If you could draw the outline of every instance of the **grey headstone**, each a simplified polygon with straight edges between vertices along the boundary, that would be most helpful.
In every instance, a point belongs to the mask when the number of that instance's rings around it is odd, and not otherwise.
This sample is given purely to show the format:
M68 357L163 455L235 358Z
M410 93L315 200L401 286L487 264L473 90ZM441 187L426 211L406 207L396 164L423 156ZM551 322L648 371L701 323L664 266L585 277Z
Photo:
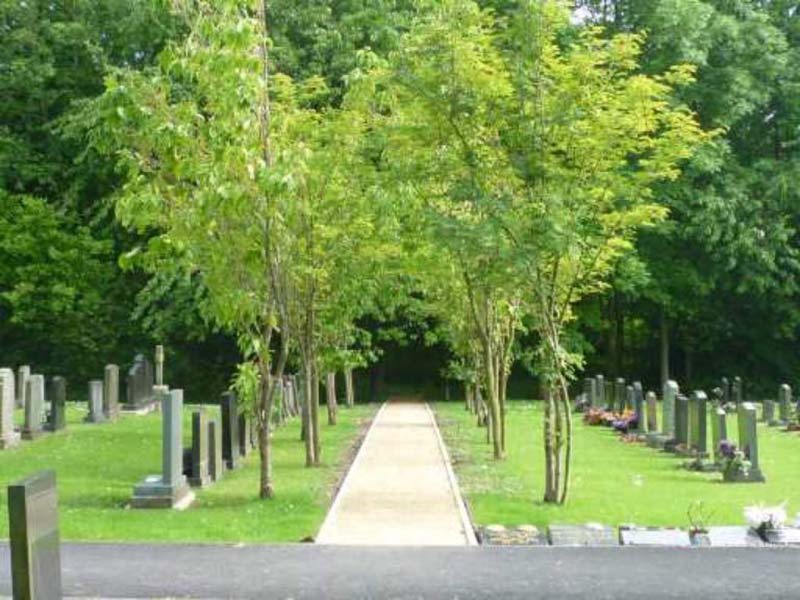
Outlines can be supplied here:
M619 542L613 528L598 524L590 524L585 526L575 525L550 525L548 529L548 540L551 546L618 546Z
M60 376L55 376L50 380L49 389L49 393L51 408L48 417L48 428L52 431L56 431L63 430L66 426L66 380Z
M25 408L25 403L27 391L27 380L31 373L31 368L27 365L23 365L18 368L18 373L16 381L17 388L16 393L16 408Z
M691 540L688 532L677 529L639 528L620 528L620 540L623 546L656 546L679 547L687 547L691 546Z
M611 381L604 381L605 389L605 397L606 405L610 410L615 410L616 406L615 406L614 383Z
M792 401L792 388L787 384L782 384L779 389L779 417L781 424L786 425L790 422L790 413Z
M235 392L224 392L221 398L222 438L222 455L228 469L234 469L238 467L239 449L239 431L238 404Z
M56 480L54 471L45 471L8 485L8 503L11 561L12 592L14 600L60 599L62 595Z
M728 440L727 431L727 418L725 410L721 407L717 407L712 412L712 440L714 457L716 462L719 463L720 459L720 443L724 440Z
M140 409L151 404L154 400L154 380L152 364L141 354L137 354L133 364L128 373L126 381L126 408L133 410Z
M103 392L104 382L101 380L91 380L88 385L89 400L88 401L88 413L86 418L86 422L93 423L103 423L106 419L103 410Z
M675 399L675 415L674 422L675 428L674 437L676 444L683 445L688 445L688 431L689 401L687 397L680 395Z
M775 419L775 401L768 399L763 401L763 421L768 424L776 424Z
M648 432L645 402L643 388L641 382L636 381L631 387L629 392L632 396L633 408L637 417L637 428L639 432Z
M14 431L14 412L16 403L15 394L16 394L14 372L8 368L2 368L0 371L0 449L10 448L18 445L20 440L19 434Z
M106 419L111 420L117 419L119 412L119 367L113 363L105 366L104 375L103 400L103 412Z
M679 387L676 381L670 380L664 384L663 389L662 414L662 432L668 436L675 436L675 406L677 397L679 393Z
M694 391L692 394L695 413L693 421L693 428L695 436L692 441L693 449L700 457L704 457L708 455L707 417L708 410L707 409L708 402L707 395L702 391Z
M219 481L223 475L224 469L224 463L222 455L222 434L220 426L220 421L216 419L210 419L208 423L208 457L209 475L212 481Z
M31 374L26 381L26 390L25 420L21 435L24 440L33 440L40 436L43 432L43 422L45 411L45 385L44 376L39 374Z
M597 406L601 408L605 408L607 406L606 402L608 400L605 395L605 383L603 375L597 375L595 378L595 383L597 398Z
M737 414L738 420L739 448L744 452L751 464L750 471L749 481L764 481L764 477L760 470L759 459L757 435L757 413L756 408L751 402L744 402L739 405Z
M161 400L162 422L162 474L149 476L141 483L135 487L132 502L133 508L178 508L190 503L194 497L190 491L183 470L182 426L183 390L178 389L167 391L165 386L156 386L156 394Z
M164 347L161 345L157 345L155 349L155 385L161 386L164 385L163 369L164 365Z
M197 487L203 487L209 484L211 480L209 470L209 428L205 410L202 408L193 412L192 417L192 447L191 451L192 463L190 485Z
M650 432L655 432L659 431L658 427L657 412L657 395L651 391L646 394L647 418L647 430Z

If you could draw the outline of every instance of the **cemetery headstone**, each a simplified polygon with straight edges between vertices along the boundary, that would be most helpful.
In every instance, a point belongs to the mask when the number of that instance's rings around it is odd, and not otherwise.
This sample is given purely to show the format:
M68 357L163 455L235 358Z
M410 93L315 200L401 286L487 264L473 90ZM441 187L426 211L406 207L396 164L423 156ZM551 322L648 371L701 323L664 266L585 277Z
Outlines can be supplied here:
M727 377L722 377L721 381L722 399L723 404L730 403L732 398L731 393L731 386L730 382Z
M103 388L104 384L102 380L91 380L88 385L89 400L88 401L88 413L85 420L89 423L101 423L106 420L103 410Z
M707 428L708 414L708 402L707 395L702 391L693 391L692 396L691 409L694 413L692 421L692 432L693 436L690 442L692 452L696 458L688 465L690 469L698 470L715 470L714 463L707 461L709 454Z
M604 381L605 391L605 396L606 406L611 410L615 410L616 408L615 402L614 385L612 381Z
M685 447L688 445L689 407L689 400L686 396L678 395L675 402L675 416L674 420L675 428L674 436L675 444Z
M649 391L646 396L647 426L647 431L655 433L658 432L657 407L657 397L655 393L651 391Z
M208 420L206 416L205 410L202 408L193 412L192 417L192 428L191 471L190 484L195 487L205 487L210 483L209 462L209 435Z
M12 589L13 598L22 600L47 599L60 599L62 595L56 480L55 471L45 471L8 485L8 502Z
M134 488L132 503L133 508L186 508L194 499L194 495L191 491L183 474L182 425L183 390L177 389L168 392L159 386L157 393L161 401L162 423L162 475L151 475Z
M14 428L14 414L16 403L16 394L14 372L8 368L1 368L0 373L0 417L0 449L6 449L19 445L20 437Z
M790 418L790 413L792 401L792 388L787 384L782 384L779 389L779 416L780 424L784 426L788 425Z
M50 380L48 397L50 397L51 408L48 417L48 429L51 431L58 431L66 428L66 379L60 376L55 376Z
M103 414L107 420L116 420L119 415L119 367L113 363L105 366L104 375L103 400Z
M18 368L18 373L16 382L17 386L16 397L16 408L25 408L25 403L27 391L27 381L31 373L31 368L27 365L23 365Z
M713 410L712 419L712 438L713 450L715 461L719 465L721 457L720 450L720 444L722 440L728 440L727 429L727 417L726 412L722 407L718 407Z
M737 413L739 441L739 447L750 462L749 472L747 476L739 479L744 481L761 482L765 481L764 474L760 471L757 434L757 413L756 408L751 402L744 402L739 405Z
M637 430L640 432L647 432L646 412L643 389L641 382L636 381L632 386L629 386L628 392L631 399L631 403L637 419Z
M44 389L45 391L44 376L39 374L31 374L26 381L26 392L25 419L23 428L21 433L22 439L29 440L33 440L39 437L43 434L43 423L45 404Z
M675 406L677 397L679 393L679 388L678 383L672 380L668 380L663 387L662 416L662 432L669 437L674 437L675 433Z
M769 425L776 425L775 414L775 403L772 399L768 399L763 401L763 421Z
M221 398L222 438L222 455L228 469L232 470L238 467L238 463L240 450L239 447L239 431L238 404L235 392L224 392Z
M163 369L164 365L164 349L162 345L157 345L155 349L155 384L160 386L164 385Z
M607 400L605 394L605 383L603 375L597 375L595 378L596 395L597 401L597 406L600 408L606 408L607 404L606 405Z
M220 427L220 421L216 419L210 419L208 422L208 457L209 475L212 481L216 482L220 480L224 471L224 463L222 455L222 433Z
M694 391L689 395L688 416L688 439L687 446L690 451L695 451L699 438L699 432L700 426L698 408L698 398Z
M139 410L147 407L153 403L154 399L154 381L152 365L142 354L137 354L133 364L128 373L126 381L126 409L131 410Z
M626 397L627 390L626 383L624 378L617 378L615 385L614 397L615 401L615 409L619 412L623 412L627 408L626 405L627 398Z

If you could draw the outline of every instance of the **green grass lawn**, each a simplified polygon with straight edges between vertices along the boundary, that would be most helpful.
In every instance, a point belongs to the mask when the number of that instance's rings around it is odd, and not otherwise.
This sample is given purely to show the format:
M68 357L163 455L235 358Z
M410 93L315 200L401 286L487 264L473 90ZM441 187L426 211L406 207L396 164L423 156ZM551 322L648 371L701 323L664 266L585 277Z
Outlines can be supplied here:
M492 460L484 429L476 427L475 420L460 403L436 403L435 408L444 439L450 449L461 488L469 504L475 523L483 525L495 523L508 525L599 522L614 526L625 523L641 525L688 527L687 509L696 501L702 501L708 524L744 524L743 506L761 503L775 505L786 501L790 518L800 510L800 434L782 431L759 424L759 451L762 471L768 481L763 484L726 484L721 482L721 474L689 472L681 467L685 459L638 444L624 444L610 428L584 426L579 415L575 417L574 458L571 494L567 504L561 507L542 504L544 455L542 437L542 411L540 403L516 401L510 404L507 423L507 458L499 463ZM728 432L735 431L735 417L729 415Z
M82 540L230 542L291 542L315 535L326 513L334 485L344 467L348 453L361 428L373 415L378 406L361 405L339 411L339 424L333 427L322 424L322 467L309 469L304 466L304 447L299 438L299 420L295 419L276 432L273 439L276 498L270 501L258 500L258 454L251 454L240 469L225 474L223 480L203 490L196 490L197 500L188 511L127 509L134 485L147 475L161 472L161 418L157 413L145 416L123 415L117 423L98 425L81 423L86 411L71 407L68 411L68 429L0 453L0 537L8 538L6 487L9 482L43 469L55 469L58 480L60 527L63 540ZM184 410L184 446L190 445L191 406Z

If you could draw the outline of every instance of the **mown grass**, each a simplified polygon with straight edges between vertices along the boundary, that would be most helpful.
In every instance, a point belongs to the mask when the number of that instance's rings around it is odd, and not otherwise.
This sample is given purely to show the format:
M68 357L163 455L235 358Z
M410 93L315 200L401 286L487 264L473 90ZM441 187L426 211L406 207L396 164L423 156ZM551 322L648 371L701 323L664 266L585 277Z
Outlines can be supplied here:
M360 429L373 415L378 406L360 405L350 409L341 408L337 426L322 425L323 466L311 469L305 468L303 443L299 439L299 420L295 419L276 432L273 439L276 498L267 502L257 498L259 475L257 453L251 454L240 469L226 473L223 480L203 490L196 490L197 500L188 511L128 509L133 488L144 476L160 472L161 450L161 418L157 413L145 416L123 415L117 423L98 425L82 423L86 411L71 406L68 411L68 429L0 453L0 537L8 538L6 487L10 482L42 469L56 469L58 484L61 538L68 540L92 540L184 542L291 542L315 535L325 515L335 483L345 465L349 450L357 438ZM191 406L184 408L184 445L190 445Z
M542 527L552 523L575 523L598 522L612 525L627 524L689 527L688 509L696 502L702 502L706 524L744 524L743 507L761 503L775 505L786 501L790 516L800 510L800 434L786 432L759 424L759 449L762 470L768 482L762 484L729 484L721 482L721 474L692 472L682 468L684 459L637 444L624 443L610 428L585 426L576 414L573 473L570 497L566 506L547 505L542 502L544 457L542 437L542 412L540 403L517 401L510 403L507 425L507 458L499 463L492 459L484 429L476 427L475 420L460 403L436 403L435 408L444 438L451 451L459 481L476 523L514 525L529 523ZM729 415L728 432L735 432L735 418Z

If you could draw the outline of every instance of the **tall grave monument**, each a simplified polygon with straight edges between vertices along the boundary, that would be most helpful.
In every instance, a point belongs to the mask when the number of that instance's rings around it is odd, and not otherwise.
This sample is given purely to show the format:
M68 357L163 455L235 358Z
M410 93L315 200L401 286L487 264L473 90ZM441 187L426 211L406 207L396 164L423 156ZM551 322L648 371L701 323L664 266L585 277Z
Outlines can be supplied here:
M15 388L14 373L10 368L1 368L0 373L0 417L0 449L10 448L18 445L20 441L20 436L14 429L14 413L16 402L15 396L16 392Z

